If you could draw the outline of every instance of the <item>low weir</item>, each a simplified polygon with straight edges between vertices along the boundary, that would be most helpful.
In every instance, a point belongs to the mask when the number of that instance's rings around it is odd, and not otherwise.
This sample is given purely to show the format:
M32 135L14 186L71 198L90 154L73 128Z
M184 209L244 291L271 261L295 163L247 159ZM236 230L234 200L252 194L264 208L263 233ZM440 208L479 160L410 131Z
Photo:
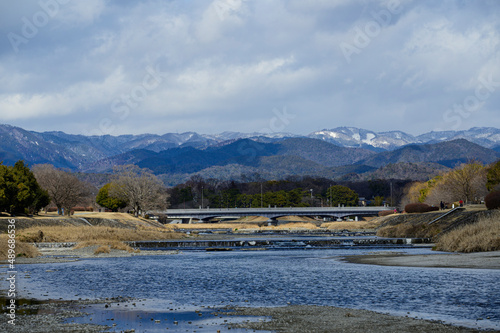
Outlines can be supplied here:
M431 244L431 239L413 238L381 238L371 237L369 238L324 238L314 239L288 238L241 240L200 240L154 241L140 241L126 242L132 247L146 250L151 249L204 250L217 250L246 249L248 250L260 248L271 249L293 249L324 248L353 247L378 246L403 247L410 247L416 244Z

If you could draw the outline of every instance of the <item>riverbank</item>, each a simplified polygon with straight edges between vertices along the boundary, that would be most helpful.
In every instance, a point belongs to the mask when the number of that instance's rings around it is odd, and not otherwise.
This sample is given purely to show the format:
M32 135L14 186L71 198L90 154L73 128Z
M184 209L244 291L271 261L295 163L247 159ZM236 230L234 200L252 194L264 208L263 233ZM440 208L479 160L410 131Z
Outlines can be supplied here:
M389 253L380 253L371 255L353 256L344 257L344 260L351 263L390 266L423 267L448 268L492 269L500 269L500 251L494 251L490 252L464 253L435 254L427 255L408 255Z
M348 309L324 306L296 305L284 307L244 308L236 308L233 314L240 316L264 316L271 317L271 321L248 322L237 324L230 324L229 327L236 328L246 328L254 330L263 330L292 333L340 332L361 333L371 332L376 333L396 332L401 333L410 333L419 332L436 333L481 332L475 329L453 326L434 321L411 318L411 313L404 317L363 310Z
M179 251L173 250L164 251L160 250L156 251L138 251L130 252L125 250L109 249L109 253L102 253L96 254L96 250L100 247L97 245L80 248L69 247L39 248L41 255L33 258L20 257L16 258L15 264L29 264L52 263L60 263L92 258L117 258L139 256L170 255L174 255L179 253ZM5 264L6 262L0 261L0 264Z
M482 332L477 329L454 326L435 321L413 318L411 312L405 316L396 316L364 310L339 308L326 306L293 305L284 307L236 308L219 309L215 310L206 309L202 317L200 310L183 311L183 315L194 319L188 322L154 319L162 317L161 310L152 316L152 320L147 320L155 323L156 328L162 327L166 329L173 324L177 328L192 328L199 332L208 332L218 323L223 330L246 329L250 331L258 330L293 333L340 332L362 333L369 332L377 333L396 332L461 333ZM0 324L6 333L42 333L63 332L84 333L105 332L120 324L119 318L114 319L112 309L128 307L131 313L138 310L134 300L126 300L110 299L93 301L86 300L80 301L52 301L26 305L22 307L23 314L16 315L15 326L7 324L5 316L0 319ZM105 311L107 308L111 312L107 325L74 323L71 318L88 316L91 323L93 319L86 312L92 312L91 307L97 307ZM141 325L132 323L125 332L143 332ZM241 320L241 316L245 316L245 320ZM200 318L200 323L195 318ZM175 316L175 312L169 314ZM207 314L211 319L207 320Z

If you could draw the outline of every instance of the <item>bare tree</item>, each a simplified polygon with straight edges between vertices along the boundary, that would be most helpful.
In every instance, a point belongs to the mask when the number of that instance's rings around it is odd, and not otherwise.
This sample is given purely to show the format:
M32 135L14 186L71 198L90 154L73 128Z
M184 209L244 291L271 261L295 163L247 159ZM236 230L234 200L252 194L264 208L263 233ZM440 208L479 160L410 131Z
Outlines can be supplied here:
M164 185L149 169L142 169L134 165L127 165L114 168L115 176L110 189L110 194L120 198L126 199L133 210L136 217L140 213L144 216L148 210L159 209L166 209L168 205L168 195Z
M470 202L478 200L487 194L486 183L486 168L481 164L477 162L468 162L470 163L460 165L453 170L445 174L442 180L437 183L435 187L431 192L426 201L427 203L436 204L440 202L440 201L451 202L462 200L466 202Z
M75 176L69 172L56 168L49 164L42 164L33 166L33 172L40 186L48 192L52 202L55 204L58 210L58 214L62 214L64 208L65 215L70 215L71 209L86 200L90 193L90 189L89 185L81 181Z

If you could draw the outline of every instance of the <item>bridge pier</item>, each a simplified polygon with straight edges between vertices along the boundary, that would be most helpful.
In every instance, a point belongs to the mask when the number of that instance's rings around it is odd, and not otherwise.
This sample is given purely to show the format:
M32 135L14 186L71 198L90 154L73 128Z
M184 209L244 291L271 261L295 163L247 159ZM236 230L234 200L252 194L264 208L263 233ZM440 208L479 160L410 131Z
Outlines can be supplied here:
M392 209L389 207L292 207L287 208L260 208L208 209L173 209L162 212L153 212L159 214L166 214L169 218L182 219L182 223L192 224L194 219L198 219L204 222L212 218L236 218L244 216L261 216L269 218L269 223L276 225L278 217L287 216L308 216L319 217L336 220L341 220L347 217L352 217L354 221L359 221L359 216L376 216L381 211Z

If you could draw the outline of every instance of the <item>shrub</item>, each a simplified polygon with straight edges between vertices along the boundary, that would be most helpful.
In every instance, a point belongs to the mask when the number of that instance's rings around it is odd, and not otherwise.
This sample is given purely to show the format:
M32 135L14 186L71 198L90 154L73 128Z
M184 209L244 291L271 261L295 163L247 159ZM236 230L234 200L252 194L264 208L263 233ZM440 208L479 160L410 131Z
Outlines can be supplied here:
M30 244L18 241L20 242L16 242L16 247L15 249L17 257L22 257L33 258L41 255L37 248ZM0 235L0 260L8 260L8 236L5 234Z
M427 211L429 212L434 211L439 211L439 207L434 206L430 206Z
M387 216L395 213L394 212L393 210L387 210L385 211L380 211L378 214L379 217Z
M485 198L485 202L486 206L489 210L494 209L499 209L500 207L500 191L496 191L488 194Z
M104 245L99 247L95 250L94 255L97 255L101 253L110 253L110 249L109 246L104 246Z
M429 205L422 203L413 203L405 205L405 209L406 213L421 213L428 212L430 207Z

